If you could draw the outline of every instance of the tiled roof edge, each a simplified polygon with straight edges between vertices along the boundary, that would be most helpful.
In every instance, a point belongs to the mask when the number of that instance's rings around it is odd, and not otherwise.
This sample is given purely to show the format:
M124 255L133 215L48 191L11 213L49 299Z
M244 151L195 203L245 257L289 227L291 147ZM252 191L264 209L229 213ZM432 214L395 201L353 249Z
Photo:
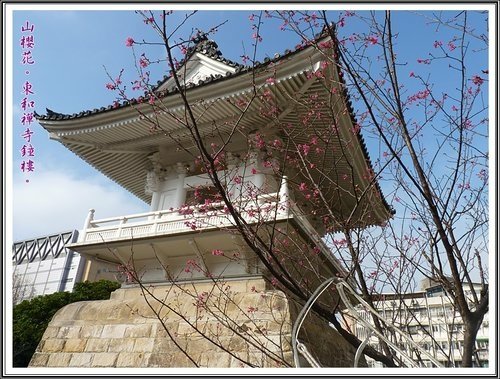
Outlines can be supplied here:
M180 63L181 67L191 56L197 52L201 53L212 59L216 58L221 62L235 67L235 72L224 75L212 75L199 81L196 85L192 83L188 83L185 87L185 89L199 88L205 85L237 76L254 70L261 69L271 64L291 56L303 50L311 45L311 43L302 43L296 46L295 50L286 49L283 54L275 54L273 59L266 57L263 62L257 61L251 66L244 66L240 64L224 58L218 49L218 45L213 41L209 40L205 35L201 35L200 40L186 53L186 57ZM103 113L128 106L147 102L150 93L146 92L142 96L103 107L77 112L79 113L67 114L56 112L46 108L46 115L41 115L36 112L34 114L37 120L58 121L80 118ZM157 93L157 96L161 98L179 93L179 89L175 88L172 90L165 90ZM157 91L171 76L164 76L163 79L159 80L152 91ZM321 39L327 37L323 32L315 36L315 40Z

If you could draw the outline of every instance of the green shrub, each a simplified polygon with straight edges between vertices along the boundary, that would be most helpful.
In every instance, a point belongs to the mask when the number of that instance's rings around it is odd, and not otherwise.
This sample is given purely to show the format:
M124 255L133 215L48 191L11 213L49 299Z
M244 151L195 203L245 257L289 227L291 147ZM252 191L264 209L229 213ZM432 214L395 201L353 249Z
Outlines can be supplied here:
M88 282L76 283L71 293L67 292L59 292L48 295L44 295L36 297L31 300L26 300L13 307L13 367L27 367L31 358L47 327L54 314L65 305L79 301L109 299L111 293L120 287L119 283L103 280L96 282Z

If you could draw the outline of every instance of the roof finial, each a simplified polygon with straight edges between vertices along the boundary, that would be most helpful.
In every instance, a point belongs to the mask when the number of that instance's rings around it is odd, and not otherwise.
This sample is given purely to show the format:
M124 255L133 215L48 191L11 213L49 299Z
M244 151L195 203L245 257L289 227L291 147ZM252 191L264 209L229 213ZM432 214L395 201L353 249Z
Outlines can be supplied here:
M46 108L47 116L56 116L61 115L61 113L55 112L48 108Z

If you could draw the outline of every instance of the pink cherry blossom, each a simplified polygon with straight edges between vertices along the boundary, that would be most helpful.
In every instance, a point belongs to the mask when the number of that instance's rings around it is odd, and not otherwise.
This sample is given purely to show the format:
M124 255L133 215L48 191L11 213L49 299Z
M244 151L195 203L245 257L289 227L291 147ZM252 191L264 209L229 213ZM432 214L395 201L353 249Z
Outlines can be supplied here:
M409 104L414 102L418 100L423 100L427 98L430 94L430 90L426 89L422 91L419 91L415 94L411 96L408 98L408 102Z
M326 49L331 48L333 47L333 43L330 39L330 41L322 42L319 43L319 47L322 49Z
M129 37L126 40L126 46L129 47L133 46L133 45L135 42L133 38Z
M477 75L474 75L472 78L472 82L476 85L480 86L481 85L484 83L484 79Z
M242 55L240 56L242 59L243 64L246 64L248 60L249 62L250 58L248 55Z
M486 182L488 179L488 174L486 170L485 169L481 169L479 173L477 174L478 178L482 180L484 182Z
M279 148L283 145L282 144L281 140L277 139L274 139L272 143L273 147L278 148Z
M366 39L368 43L373 45L377 44L378 40L378 37L373 35L372 36L368 36Z
M307 156L308 155L311 148L309 145L305 144L300 144L302 145L298 145L299 150L302 151L305 156Z
M253 33L252 35L252 39L254 39L258 41L258 42L262 42L262 37L257 33Z
M150 62L147 57L143 54L142 54L140 59L139 60L139 64L142 68L146 68L150 63Z

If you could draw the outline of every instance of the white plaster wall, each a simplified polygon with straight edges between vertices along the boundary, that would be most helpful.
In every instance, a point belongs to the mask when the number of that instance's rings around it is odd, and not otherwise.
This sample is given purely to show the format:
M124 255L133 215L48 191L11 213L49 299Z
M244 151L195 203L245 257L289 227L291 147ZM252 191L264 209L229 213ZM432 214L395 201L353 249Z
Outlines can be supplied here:
M185 203L187 192L195 188L205 186L212 186L212 180L205 174L185 177L185 175L181 174L179 175L171 175L164 180L160 185L158 191L153 192L151 204L151 211L165 210L178 208ZM231 197L235 199L241 198L242 190L251 182L255 187L266 190L274 187L275 180L264 173L261 167L259 167L258 162L253 161L246 164L243 162L230 170L219 172L219 176L226 186ZM252 168L257 168L258 172L252 175ZM241 177L241 183L237 183L235 177Z

